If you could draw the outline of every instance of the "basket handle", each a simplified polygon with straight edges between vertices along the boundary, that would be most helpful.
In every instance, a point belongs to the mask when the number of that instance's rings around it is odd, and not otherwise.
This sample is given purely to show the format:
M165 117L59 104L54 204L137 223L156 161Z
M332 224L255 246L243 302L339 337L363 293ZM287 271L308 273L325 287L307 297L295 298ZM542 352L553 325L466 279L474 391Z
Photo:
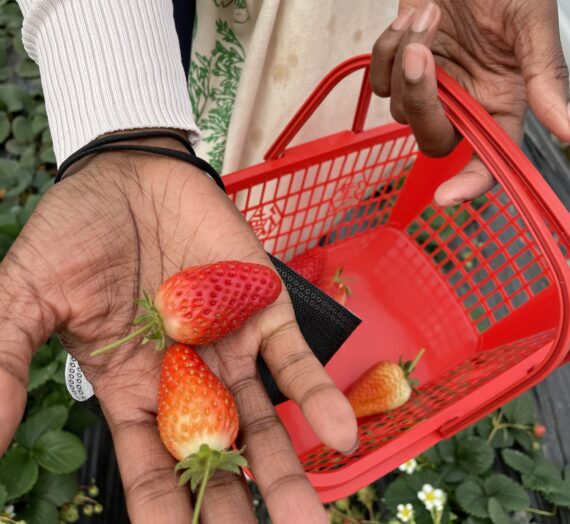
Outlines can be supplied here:
M351 132L358 133L362 131L366 118L371 98L372 91L370 83L370 54L353 57L340 64L328 73L318 85L283 130L264 156L265 161L274 160L283 156L287 147L303 126L332 90L344 79L351 74L361 69L365 69L358 102L356 109Z
M446 115L472 146L499 181L526 219L533 236L546 254L545 260L556 278L552 284L558 286L562 318L557 329L556 338L550 353L543 362L529 371L529 375L507 393L490 400L494 407L527 390L529 383L534 384L546 377L564 358L570 343L570 320L568 312L570 305L568 283L569 278L567 264L546 223L547 220L566 244L570 244L570 226L569 213L527 157L490 115L445 71L438 69L439 98L445 109ZM489 403L445 423L440 429L441 436L448 437L475 422L489 411Z

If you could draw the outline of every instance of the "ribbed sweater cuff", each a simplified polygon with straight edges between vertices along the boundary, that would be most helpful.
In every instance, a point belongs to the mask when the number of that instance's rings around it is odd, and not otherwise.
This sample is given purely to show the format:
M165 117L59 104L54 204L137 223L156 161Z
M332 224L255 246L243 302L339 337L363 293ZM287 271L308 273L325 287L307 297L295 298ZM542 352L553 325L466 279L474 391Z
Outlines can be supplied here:
M100 135L113 131L149 127L174 128L188 131L191 140L196 141L199 135L193 116L174 23L172 0L42 0L33 2L22 0L20 4L24 13L23 38L24 45L30 56L39 66L56 158L60 163L79 148Z

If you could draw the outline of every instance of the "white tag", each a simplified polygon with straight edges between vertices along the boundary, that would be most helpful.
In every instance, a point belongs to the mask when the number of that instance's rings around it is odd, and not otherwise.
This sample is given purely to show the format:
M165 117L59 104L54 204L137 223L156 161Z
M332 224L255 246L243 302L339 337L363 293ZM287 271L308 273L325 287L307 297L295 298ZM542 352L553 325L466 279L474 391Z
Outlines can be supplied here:
M92 385L85 377L77 360L68 354L65 369L65 380L68 391L74 399L81 402L85 401L94 395L94 391Z

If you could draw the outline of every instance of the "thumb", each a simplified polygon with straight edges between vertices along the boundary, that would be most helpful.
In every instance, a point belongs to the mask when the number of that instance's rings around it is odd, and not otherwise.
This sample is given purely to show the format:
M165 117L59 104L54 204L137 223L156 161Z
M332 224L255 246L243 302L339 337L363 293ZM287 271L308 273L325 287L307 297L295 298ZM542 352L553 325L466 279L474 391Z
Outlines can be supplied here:
M21 264L21 259L17 256L18 249L14 247L0 264L0 400L0 456L6 451L23 415L26 403L29 366L34 350L42 344L55 328L55 316L43 304L41 293L31 285L26 277L28 273Z
M563 141L570 141L569 82L568 71L561 45L558 21L557 2L553 0L538 2L527 2L520 9L518 14L519 24L514 24L517 29L515 44L515 53L519 61L526 86L528 101L533 111L546 128Z

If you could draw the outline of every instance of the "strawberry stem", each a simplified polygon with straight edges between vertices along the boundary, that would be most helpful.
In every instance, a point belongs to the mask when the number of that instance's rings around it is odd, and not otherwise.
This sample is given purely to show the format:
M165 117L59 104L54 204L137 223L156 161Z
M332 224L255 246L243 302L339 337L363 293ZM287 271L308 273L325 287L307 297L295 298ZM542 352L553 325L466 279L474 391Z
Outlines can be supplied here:
M175 468L175 472L182 471L179 480L179 487L189 482L191 490L195 492L200 483L200 488L197 496L192 523L193 524L198 524L199 514L205 491L207 482L216 471L222 470L237 474L241 472L240 468L247 466L247 462L242 454L245 449L237 450L228 450L222 451L210 448L207 444L202 444L197 452L190 455L178 463Z
M158 311L154 305L152 297L145 291L142 298L136 302L145 310L144 314L138 317L133 321L133 325L137 325L142 324L142 326L133 332L119 340L102 347L90 353L91 356L97 356L117 348L141 335L146 335L142 342L144 344L151 340L155 340L155 349L160 352L166 348L166 336L162 320Z
M200 511L205 491L206 485L208 481L212 462L212 454L209 454L206 463L204 471L204 479L201 483L199 491L197 496L195 505L193 511L193 515L192 524L198 524Z
M419 352L415 358L410 364L408 368L408 374L411 374L425 353L426 352L425 348L422 348Z
M97 356L101 354L105 353L119 347L133 339L147 332L154 326L154 322L149 322L137 330L133 332L119 340L113 342L94 351L90 353L90 356Z

